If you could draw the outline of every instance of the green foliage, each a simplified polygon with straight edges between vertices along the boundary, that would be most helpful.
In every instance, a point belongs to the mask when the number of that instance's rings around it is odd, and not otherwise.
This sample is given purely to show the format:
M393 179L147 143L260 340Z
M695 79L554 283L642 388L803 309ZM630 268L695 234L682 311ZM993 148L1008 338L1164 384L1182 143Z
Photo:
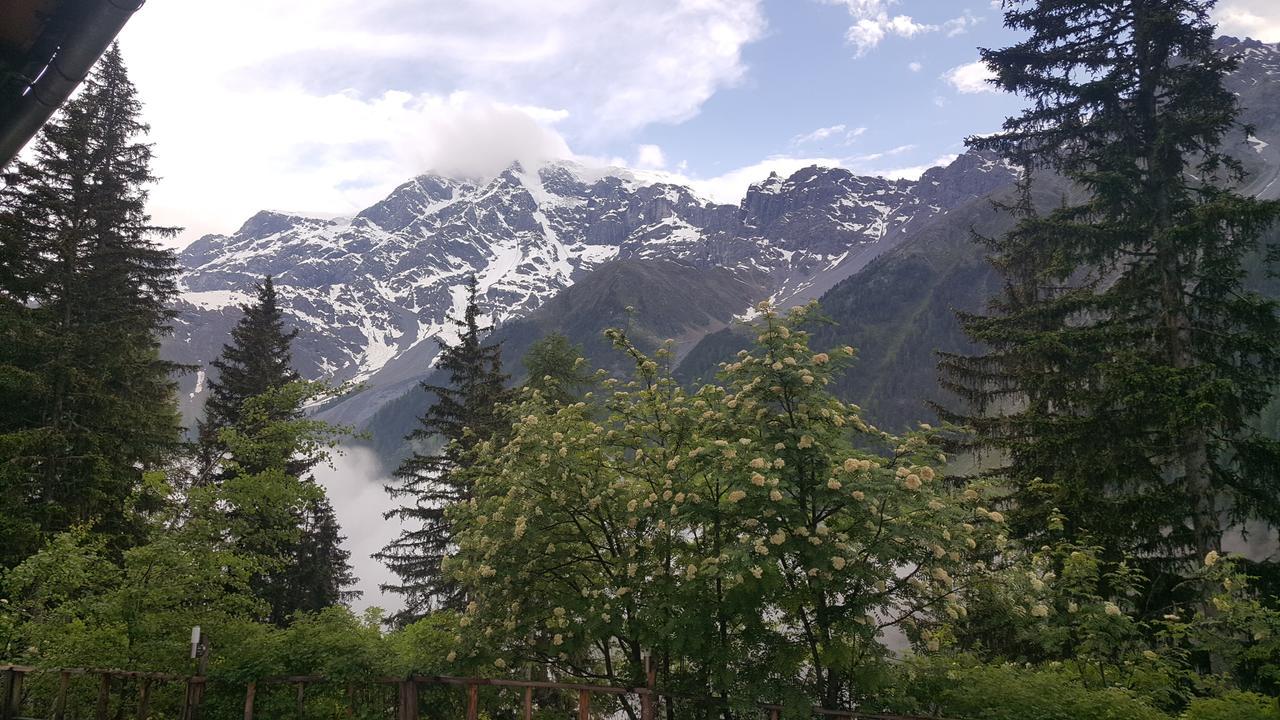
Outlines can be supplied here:
M949 606L987 567L970 561L978 547L991 552L1003 544L1000 514L981 508L981 490L943 482L932 430L897 438L875 430L825 388L853 351L812 352L804 330L813 309L800 308L784 319L765 305L756 348L724 367L720 382L689 392L671 376L669 348L649 359L616 331L613 339L632 359L636 371L630 381L603 379L600 394L564 407L528 389L512 410L518 421L510 437L483 442L466 474L475 496L450 508L459 552L446 566L470 599L460 623L461 657L489 661L500 672L527 662L560 673L630 682L642 680L642 656L653 656L666 688L746 700L789 697L799 688L808 701L836 705L869 690L887 653L878 636L886 627L912 626L925 608ZM934 642L925 632L912 633L923 646ZM858 448L882 446L882 454Z
M1234 692L1219 698L1200 698L1193 701L1182 716L1182 720L1280 720L1280 698L1263 696L1254 693Z
M11 637L3 638L8 656L15 660L46 667L99 666L162 670L184 669L190 626L200 623L216 638L245 623L257 606L246 586L253 564L225 546L209 545L196 522L190 528L158 534L152 541L127 551L120 566L109 557L102 540L82 527L54 537L46 547L4 575L3 588L13 626Z
M900 671L897 686L902 695L892 701L892 710L899 712L925 713L968 720L1170 720L1169 716L1148 704L1134 694L1117 688L1090 688L1071 673L1061 668L1028 669L1013 665L982 665L968 657L926 660L915 659Z
M522 360L527 376L525 387L538 391L543 397L556 404L567 405L578 400L594 383L593 374L588 370L581 346L572 344L565 335L557 332L549 334L532 345Z
M1155 618L1144 618L1144 578L1125 563L1114 564L1101 561L1100 549L1060 543L1028 554L1008 553L1001 573L993 573L966 594L967 613L958 617L938 617L932 630L947 643L983 661L1059 667L1090 688L1122 687L1162 710L1176 713L1194 698L1240 688L1275 693L1280 669L1280 612L1270 607L1235 563L1213 554L1186 579L1192 598L1208 598L1208 603L1189 602ZM1222 668L1221 675L1202 671L1207 657L1214 657Z
M463 473L475 460L476 445L505 433L506 419L504 406L511 396L505 385L508 378L502 371L501 344L484 344L489 328L481 327L475 276L469 278L468 301L463 318L451 318L459 337L454 345L441 341L442 351L436 365L448 375L448 385L421 384L436 397L408 439L423 444L438 440L444 444L438 452L417 451L402 462L394 475L395 481L385 489L394 498L406 498L409 502L385 516L398 518L406 528L377 555L399 578L399 582L383 587L405 596L405 608L392 619L401 625L419 618L432 608L458 609L463 603L460 588L442 572L441 565L454 543L453 531L444 509L451 504L465 501L472 496L471 480Z
M219 444L226 452L220 483L192 488L189 501L195 516L207 520L214 535L232 539L239 552L255 559L260 568L251 581L252 591L269 605L268 619L281 626L296 612L320 610L350 596L346 588L353 584L348 551L341 548L342 537L323 489L309 477L298 476L298 471L325 462L349 430L302 416L301 407L336 391L321 383L296 381L271 388L241 402L234 424L219 431Z
M289 626L265 634L251 647L242 644L234 655L222 653L218 662L214 665L216 676L237 682L247 682L258 678L294 675L324 675L339 683L363 681L398 673L396 658L390 654L380 627L381 617L375 613L360 618L344 607L330 607L314 613L299 614Z

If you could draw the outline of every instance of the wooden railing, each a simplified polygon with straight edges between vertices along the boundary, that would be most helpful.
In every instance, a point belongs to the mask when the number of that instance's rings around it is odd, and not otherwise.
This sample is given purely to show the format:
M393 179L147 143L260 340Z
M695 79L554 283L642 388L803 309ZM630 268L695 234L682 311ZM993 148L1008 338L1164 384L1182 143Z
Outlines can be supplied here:
M123 699L118 702L115 716L110 713L112 688L119 686L122 693L126 691L124 680L136 680L137 694L132 715L137 720L153 720L150 700L153 686L163 683L184 683L185 691L177 720L200 720L207 682L206 677L103 669L44 669L26 666L0 664L3 685L0 689L0 720L66 720L67 698L71 680L75 676L98 676L98 688L93 720L112 720L125 717ZM645 687L631 687L525 680L447 676L412 676L401 678L388 677L345 683L345 716L351 718L356 716L358 687L371 685L394 688L395 700L385 708L388 712L394 709L394 720L421 720L420 687L425 686L456 686L465 689L465 720L478 720L481 709L480 688L506 688L522 690L522 719L532 720L535 691L577 694L576 708L578 720L591 720L593 695L638 699L640 720L656 720L662 702L696 706L729 707L724 699L697 697L657 690L654 673L650 670ZM306 720L307 689L314 685L335 685L341 682L322 675L306 675L264 678L248 682L244 688L243 720ZM23 715L25 677L35 673L58 675L58 684L50 714L42 718ZM282 685L295 687L294 718L280 717L263 718L255 714L261 688ZM890 715L814 707L813 716L846 720L931 720L912 716ZM759 719L779 720L784 706L758 702Z
M113 687L119 684L122 692L126 681L136 681L138 695L136 701L136 718L146 720L151 714L152 691L156 685L168 683L181 683L185 685L182 720L198 720L199 708L202 703L205 678L164 673L98 669L73 668L44 669L27 666L0 664L0 720L40 720L22 715L24 686L28 675L37 673L58 675L58 684L47 720L65 720L68 710L68 695L73 677L97 677L97 692L93 719L98 720L109 720L110 701Z

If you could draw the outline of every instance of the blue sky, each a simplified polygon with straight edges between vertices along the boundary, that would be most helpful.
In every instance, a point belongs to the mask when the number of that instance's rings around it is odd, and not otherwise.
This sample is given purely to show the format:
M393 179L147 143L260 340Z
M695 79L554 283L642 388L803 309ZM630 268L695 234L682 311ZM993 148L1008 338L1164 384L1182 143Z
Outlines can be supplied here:
M940 30L912 38L888 37L859 57L845 37L850 21L848 9L837 4L772 0L763 5L769 24L761 39L743 48L743 59L750 72L740 85L722 90L707 100L696 117L677 125L652 125L639 133L639 141L659 145L669 159L688 162L688 171L700 176L718 175L774 155L831 157L868 171L928 166L945 155L961 152L965 133L993 130L1018 104L1016 99L991 93L960 93L941 77L946 70L975 61L978 46L1003 44L1009 37L997 13L984 3L967 6L937 0L910 4L914 20L938 26L958 16L974 18L964 31L949 36ZM811 136L821 129L840 128L820 139Z
M226 0L216 3L148 3L121 35L125 56L147 109L161 180L151 199L157 221L186 226L180 244L207 232L230 232L261 208L329 216L355 213L415 174L429 171L483 178L517 159L528 162L567 157L588 165L621 165L665 174L719 201L731 202L774 169L785 174L812 163L843 166L864 173L908 178L963 151L964 135L994 130L1019 101L985 87L976 47L1002 45L1012 40L991 0ZM1224 32L1280 42L1280 4L1272 0L1222 0L1216 15Z

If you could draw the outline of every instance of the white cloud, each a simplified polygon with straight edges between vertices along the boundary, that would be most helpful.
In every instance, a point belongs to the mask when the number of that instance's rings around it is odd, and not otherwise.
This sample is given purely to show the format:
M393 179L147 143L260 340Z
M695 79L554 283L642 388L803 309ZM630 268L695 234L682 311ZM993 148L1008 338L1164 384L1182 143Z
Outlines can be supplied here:
M473 93L457 92L443 96L392 91L367 99L348 92L317 96L299 90L261 89L227 94L220 99L230 107L252 107L254 112L207 112L198 102L153 104L147 114L156 148L156 172L162 179L152 191L151 208L158 221L188 226L187 240L206 232L228 232L258 209L266 208L308 214L351 214L371 204L407 178L429 170L456 176L480 177L494 174L515 160L527 163L573 156L566 141L552 125L564 113L553 109L512 106Z
M849 164L858 165L877 160L898 155L914 150L918 147L913 144L905 144L890 149L857 156L848 159Z
M982 60L970 63L954 67L942 74L941 78L951 85L959 93L971 94L989 92L996 92L997 88L988 82L995 75Z
M831 126L818 128L810 132L794 136L790 142L793 146L822 142L835 139L846 145L866 132L867 127L848 128L844 123Z
M909 62L908 67L911 71L916 73L920 72L923 68L923 64L919 62Z
M949 20L943 23L940 28L943 33L948 37L952 37L966 33L970 29L980 23L981 19L966 10L964 15Z
M862 57L890 35L903 38L911 38L921 34L943 30L950 37L964 32L979 20L967 12L962 16L948 20L941 25L922 23L907 14L890 14L890 8L900 0L822 0L827 3L845 6L849 13L852 23L846 32L846 41L854 47L856 57Z
M917 180L926 171L934 167L948 165L960 156L953 154L946 154L935 159L932 163L919 165L891 168L870 173L890 179L902 179Z
M831 126L819 128L805 134L795 136L792 140L792 144L801 144L825 140L835 135L844 133L846 127L843 123Z
M696 178L673 176L672 180L686 184L701 196L716 202L736 204L741 201L750 185L764 180L773 171L785 177L803 168L814 165L830 167L838 167L842 165L840 158L822 157L773 156L747 166L741 167L714 177Z
M666 164L665 156L662 150L658 145L648 144L644 144L637 147L637 152L635 166L640 169L655 170L664 168Z
M1218 25L1219 33L1252 38L1265 42L1280 42L1280 6L1273 0L1222 0L1213 12L1212 18Z
M134 17L121 37L126 59L146 105L143 117L152 124L159 176L152 207L158 222L190 225L183 239L232 228L258 208L344 212L362 209L415 171L453 166L467 171L494 165L498 158L565 154L569 137L575 145L602 145L655 123L677 123L692 117L715 92L744 80L743 48L766 31L760 0L695 0L511 2L504 0L227 0L217 3L150 3Z

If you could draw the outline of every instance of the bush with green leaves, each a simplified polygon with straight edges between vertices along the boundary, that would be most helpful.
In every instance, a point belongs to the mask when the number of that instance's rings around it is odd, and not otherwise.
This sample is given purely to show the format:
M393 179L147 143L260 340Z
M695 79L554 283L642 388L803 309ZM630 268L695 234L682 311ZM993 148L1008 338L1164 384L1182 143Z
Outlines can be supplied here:
M1267 697L1256 693L1232 692L1216 698L1199 698L1191 702L1185 713L1181 716L1182 720L1280 720L1280 697Z
M1034 669L1010 664L984 664L969 655L952 657L914 658L898 671L893 698L884 704L887 710L969 720L1173 720L1169 716L1131 691L1113 687L1090 687L1073 672L1059 664Z
M872 688L889 654L882 634L937 609L960 614L962 590L989 571L976 555L1003 547L1002 515L984 508L982 489L943 480L936 432L927 428L900 438L876 430L826 387L854 356L851 347L822 353L809 348L806 324L815 321L813 306L781 314L761 306L756 346L724 366L718 382L689 391L672 377L669 347L648 358L617 331L614 344L635 361L630 379L602 378L599 392L567 406L531 390L512 409L517 421L508 442L482 445L468 474L475 498L449 509L459 548L446 567L466 590L469 603L460 621L458 658L491 658L491 671L501 674L527 663L547 673L628 683L643 680L642 657L655 659L663 685L675 690L750 700L781 698L837 706ZM927 632L911 632L923 647L935 644Z
M957 618L934 615L932 627L947 649L969 653L988 662L1060 667L1088 688L1125 688L1167 712L1178 713L1195 699L1245 689L1275 694L1280 673L1280 613L1273 609L1237 563L1212 551L1198 568L1188 568L1184 583L1191 599L1184 605L1168 607L1162 616L1144 620L1144 578L1124 562L1102 562L1099 548L1063 542L1028 552L1015 546L1001 558L1001 572L992 573L966 593L967 617Z

